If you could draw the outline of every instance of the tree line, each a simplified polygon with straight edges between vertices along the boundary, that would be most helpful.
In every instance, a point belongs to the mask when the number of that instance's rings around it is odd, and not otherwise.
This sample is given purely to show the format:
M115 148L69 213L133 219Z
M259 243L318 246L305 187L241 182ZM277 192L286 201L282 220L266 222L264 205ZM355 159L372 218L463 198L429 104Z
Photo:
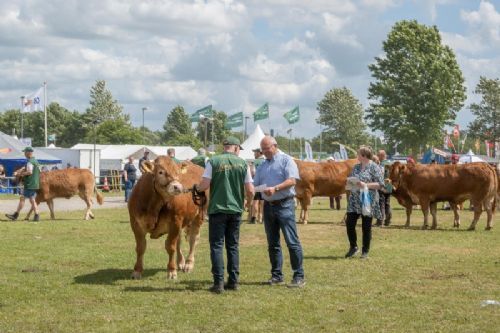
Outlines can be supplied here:
M373 79L368 90L369 105L366 110L347 87L334 87L317 104L319 116L315 121L322 126L322 133L311 140L312 150L332 153L338 149L338 142L354 147L364 144L394 152L396 146L399 152L414 155L431 146L443 147L444 127L454 125L457 113L463 108L466 97L464 78L451 48L443 44L437 26L424 26L414 20L396 22L383 44L384 53L369 66ZM155 131L145 128L132 126L129 115L124 114L122 106L114 99L104 80L98 80L90 91L90 105L83 113L69 110L55 102L48 105L49 134L55 134L57 146L69 147L79 142L110 144L188 145L197 148L204 146L205 124L199 123L193 129L189 116L182 106L176 106L168 114L162 129ZM481 95L481 102L468 105L475 118L461 134L467 133L468 141L462 144L463 150L471 148L477 151L476 142L496 142L500 140L500 79L481 77L474 93ZM34 146L42 146L44 142L44 115L40 112L24 114L24 137L31 137ZM218 143L229 134L242 136L225 128L226 113L220 110L214 110L213 121L206 123L207 141ZM20 110L11 109L0 114L0 130L9 134L20 134ZM300 151L302 133L293 132L295 136L291 141L283 132L276 136L279 144L286 152L288 145L294 153ZM384 141L372 131L383 132Z

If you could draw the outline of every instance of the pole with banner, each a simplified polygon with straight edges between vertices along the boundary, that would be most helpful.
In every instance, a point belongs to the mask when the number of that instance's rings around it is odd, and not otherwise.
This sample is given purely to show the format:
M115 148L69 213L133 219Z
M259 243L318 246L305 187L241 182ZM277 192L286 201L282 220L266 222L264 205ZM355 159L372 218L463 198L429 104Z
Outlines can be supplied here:
M243 112L239 112L227 117L224 127L227 129L231 130L234 128L243 126L243 118L244 120ZM244 141L246 134L246 124L247 126L246 118L248 117L245 117L245 130L244 137L243 141Z
M21 138L23 138L24 134L24 114L23 116L24 100L25 96L21 96L21 106L20 110L21 120Z
M291 125L297 123L300 119L300 113L299 106L297 106L291 110L287 112L283 115L286 120L287 120L289 125ZM302 141L300 137L299 140L300 155L299 159L302 159Z
M43 83L44 91L44 120L45 138L45 147L48 147L48 135L47 130L48 132L47 125L47 111L46 107L47 95L47 82L45 82Z
M190 120L192 123L195 122L199 122L200 120L200 116L204 116L206 118L211 118L213 113L212 106L213 105L208 105L196 111L190 116Z

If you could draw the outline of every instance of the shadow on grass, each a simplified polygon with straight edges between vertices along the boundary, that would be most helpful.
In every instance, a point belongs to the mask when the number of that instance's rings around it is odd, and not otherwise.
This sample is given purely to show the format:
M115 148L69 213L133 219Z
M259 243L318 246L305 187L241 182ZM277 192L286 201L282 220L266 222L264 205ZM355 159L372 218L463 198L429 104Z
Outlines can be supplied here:
M93 273L86 274L74 277L74 284L88 284L109 285L113 285L116 281L125 280L131 280L132 269L115 269L111 268L109 269L105 269L99 270ZM152 276L160 272L166 272L166 269L144 269L142 276L144 278Z
M183 280L181 281L176 281L172 284L174 285L158 288L159 287L141 286L125 287L123 290L127 292L163 292L168 291L177 292L194 291L192 292L199 291L206 291L212 286L212 281L208 280Z
M424 229L420 226L416 225L407 227L403 225L392 225L388 226L385 226L380 229L390 229L401 230L422 231L431 231L452 232L469 232L468 227L462 228L440 228L438 225L437 229L433 229L429 228Z
M304 256L304 259L317 260L338 260L345 259L345 257L343 256L336 256L328 255L326 256Z

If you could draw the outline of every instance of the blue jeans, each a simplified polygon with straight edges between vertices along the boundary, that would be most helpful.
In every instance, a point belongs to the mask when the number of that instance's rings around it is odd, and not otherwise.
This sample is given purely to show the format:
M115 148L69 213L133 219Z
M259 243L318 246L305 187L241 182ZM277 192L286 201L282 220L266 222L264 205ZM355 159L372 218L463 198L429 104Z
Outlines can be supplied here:
M228 284L233 284L237 283L239 278L239 239L241 218L241 214L231 214L218 213L209 215L209 234L210 252L214 284L224 283L224 263L223 254L224 240L225 244L227 257Z
M129 180L125 181L125 201L128 202L128 200L132 191L133 187L135 183L135 179L131 180Z
M269 256L272 268L271 273L273 278L283 280L282 268L283 262L283 257L280 242L280 228L285 239L289 252L290 259L293 272L293 278L304 278L303 261L303 253L300 241L297 233L295 217L295 204L293 198L277 204L273 205L266 201L264 204L264 222L268 245Z

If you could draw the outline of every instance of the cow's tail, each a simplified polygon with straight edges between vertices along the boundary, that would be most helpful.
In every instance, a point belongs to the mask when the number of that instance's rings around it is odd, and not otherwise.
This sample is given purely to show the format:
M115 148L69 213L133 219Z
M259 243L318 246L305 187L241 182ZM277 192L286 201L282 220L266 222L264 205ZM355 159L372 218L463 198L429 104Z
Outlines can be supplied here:
M102 194L98 191L96 185L94 185L94 193L95 191L97 201L99 205L102 205L103 203L103 198Z
M496 208L498 205L500 201L500 163L498 163L496 167L496 173L497 183L496 194L493 201L492 211L495 212Z

